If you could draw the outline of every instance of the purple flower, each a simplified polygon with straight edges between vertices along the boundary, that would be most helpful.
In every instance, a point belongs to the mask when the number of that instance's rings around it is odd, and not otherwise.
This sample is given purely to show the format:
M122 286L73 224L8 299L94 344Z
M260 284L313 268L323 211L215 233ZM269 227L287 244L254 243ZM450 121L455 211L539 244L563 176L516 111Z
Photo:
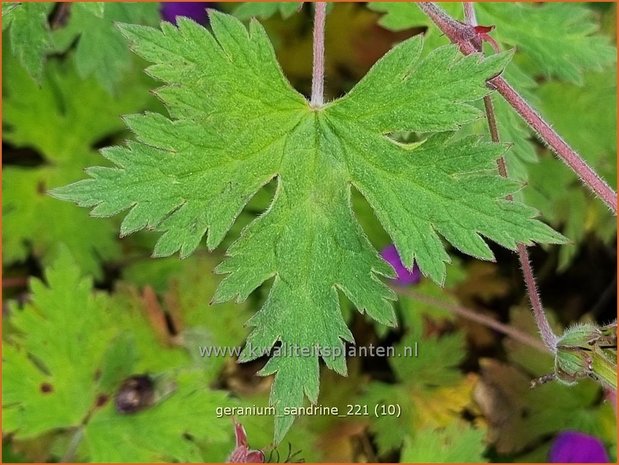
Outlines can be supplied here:
M609 463L609 458L602 442L597 438L583 433L572 431L563 431L555 439L551 447L549 455L550 462L555 463Z
M212 3L202 2L161 2L161 17L165 20L170 22L176 25L176 19L178 16L182 16L190 18L199 23L204 25L208 23L208 18L206 8L213 5Z
M381 255L393 268L397 274L397 278L393 281L399 285L404 285L417 284L421 279L421 273L416 264L413 265L413 269L411 270L406 269L401 260L395 245L389 245L382 250Z

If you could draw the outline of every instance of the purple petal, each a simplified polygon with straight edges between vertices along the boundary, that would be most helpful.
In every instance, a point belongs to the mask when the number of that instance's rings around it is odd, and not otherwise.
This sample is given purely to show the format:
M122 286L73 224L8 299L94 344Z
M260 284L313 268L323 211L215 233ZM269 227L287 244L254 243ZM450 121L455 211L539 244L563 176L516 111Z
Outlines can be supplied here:
M406 285L417 284L421 279L421 273L416 264L413 265L413 269L411 270L406 269L401 260L395 245L389 245L382 250L381 255L392 267L397 274L397 278L393 281L399 285Z
M583 433L571 431L566 431L559 434L555 439L553 443L549 454L550 462L557 463L609 463L609 458L602 442L597 438Z
M208 23L208 18L206 8L212 7L213 3L203 2L162 2L161 7L161 17L165 20L170 22L176 25L176 18L182 16L190 18L199 23L204 25Z

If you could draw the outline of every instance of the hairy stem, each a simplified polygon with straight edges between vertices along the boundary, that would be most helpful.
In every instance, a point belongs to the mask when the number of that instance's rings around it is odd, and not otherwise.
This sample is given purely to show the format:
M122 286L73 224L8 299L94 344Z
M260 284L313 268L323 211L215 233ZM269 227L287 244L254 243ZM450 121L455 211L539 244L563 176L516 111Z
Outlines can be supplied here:
M474 26L477 25L476 13L475 12L474 3L472 2L463 2L463 8L464 12L465 20L466 23Z
M498 77L489 81L490 85L498 91L505 99L539 136L542 141L553 151L576 173L584 184L598 197L605 202L616 216L617 210L617 194L581 157L578 153L567 144L561 137L517 92L505 79Z
M441 308L464 318L492 329L507 336L516 341L529 346L545 353L547 352L546 347L537 339L513 327L498 321L491 317L479 313L473 310L421 294L409 289L394 287L395 291L401 294L426 304Z
M536 323L543 341L546 346L552 353L556 352L557 337L552 330L545 313L541 300L534 276L534 273L526 246L523 244L518 244L517 249L519 260L529 299ZM495 142L500 142L499 134L493 107L492 101L490 96L485 96L484 102L491 139ZM504 157L500 157L497 161L498 170L501 176L508 177L507 168ZM508 200L512 200L512 196L508 196Z
M313 59L312 82L311 106L315 108L323 106L324 100L324 56L325 34L326 2L316 2L314 5L315 9L313 37Z
M518 244L517 249L521 268L534 317L541 336L543 341L546 346L552 353L556 353L558 337L554 333L546 316L535 280L534 274L526 246L522 244Z
M477 22L475 10L473 2L463 2L463 6L464 12L465 22L470 25L474 26L478 24ZM477 50L482 50L482 42L479 38L475 38L471 40L471 42Z
M488 80L488 85L502 95L527 124L534 130L542 141L565 163L575 172L584 184L612 210L616 216L617 210L617 194L582 158L578 153L567 144L563 139L516 91L503 77L498 76ZM451 18L447 13L434 3L430 2L419 2L417 4L450 40L458 45L462 53L466 55L477 52L476 46L472 42L477 38L472 25L462 23Z
M517 248L519 260L529 299L535 320L544 344L552 353L556 352L557 337L552 330L545 313L541 300L534 276L534 273L526 246L523 244L518 244ZM496 143L500 142L499 132L491 96L484 96L484 104L491 140ZM466 24L473 26L477 25L475 17L474 5L468 2L463 4L464 6ZM505 160L502 155L497 161L498 170L501 176L507 178L508 174ZM512 200L512 196L508 196L508 200Z

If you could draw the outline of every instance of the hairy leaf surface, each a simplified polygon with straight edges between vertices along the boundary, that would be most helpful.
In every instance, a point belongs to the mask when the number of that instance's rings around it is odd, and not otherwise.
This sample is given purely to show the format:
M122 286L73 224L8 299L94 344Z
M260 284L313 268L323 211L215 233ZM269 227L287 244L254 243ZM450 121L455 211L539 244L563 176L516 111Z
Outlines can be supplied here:
M269 209L244 230L217 271L227 274L213 300L244 299L265 281L274 280L265 305L249 322L253 329L247 344L265 350L277 342L310 350L318 346L332 350L353 339L338 308L338 289L361 310L385 325L396 324L392 307L393 292L378 278L393 272L372 247L351 211L351 188L357 189L368 201L399 250L405 265L411 268L415 259L423 273L438 282L444 281L448 259L441 236L461 251L485 259L494 258L483 236L513 250L517 243L561 242L564 238L533 217L536 211L503 198L520 187L493 174L494 162L503 149L471 138L454 142L445 134L430 136L420 144L408 145L395 142L388 136L395 131L447 132L480 117L480 111L469 103L489 93L484 81L501 72L511 55L507 52L484 59L478 56L462 57L455 46L440 47L421 59L422 40L414 37L391 50L349 94L320 108L312 108L304 97L292 89L279 68L271 45L260 23L252 21L248 30L235 18L211 12L212 34L192 21L181 19L178 27L163 23L160 30L139 26L122 26L137 53L153 63L148 72L168 85L156 92L168 107L172 119L156 114L135 115L125 119L138 138L124 147L112 147L102 151L114 168L89 168L90 178L54 191L55 196L92 208L93 216L108 216L129 210L120 228L123 235L147 228L162 232L153 254L164 257L179 251L182 258L192 253L207 233L206 245L211 249L220 243L247 202L263 186L277 177L277 189ZM318 393L319 355L296 356L281 352L264 367L263 374L276 373L271 400L279 407L302 405L305 395L315 403ZM331 354L321 356L328 367L346 373L345 357ZM293 421L292 417L278 416L275 437L278 442ZM241 359L250 360L261 355L247 349Z

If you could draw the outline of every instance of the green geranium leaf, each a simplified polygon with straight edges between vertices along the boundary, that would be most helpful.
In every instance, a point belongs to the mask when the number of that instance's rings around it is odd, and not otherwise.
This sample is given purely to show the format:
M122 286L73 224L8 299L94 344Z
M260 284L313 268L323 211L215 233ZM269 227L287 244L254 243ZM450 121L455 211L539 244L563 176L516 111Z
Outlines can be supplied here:
M78 38L75 56L75 62L79 75L83 78L93 77L105 88L109 91L115 91L117 85L131 66L132 59L128 45L115 25L117 22L155 25L159 18L159 4L155 2L134 3L112 2L95 2L91 3L77 2L71 5L69 20L66 26L55 31L53 37L56 48L64 50Z
M464 425L454 424L442 430L426 429L421 431L410 441L405 445L401 459L403 463L477 463L488 462L483 456L486 447L484 439L485 431Z
M18 440L33 438L52 431L65 431L78 440L75 452L77 458L94 462L189 462L222 461L233 447L231 421L227 418L217 418L216 408L233 405L224 393L209 388L202 368L192 362L192 357L179 347L166 347L158 342L142 313L107 294L93 292L91 279L83 276L67 250L63 249L54 263L45 273L45 284L38 280L31 281L32 301L21 309L12 304L7 322L13 330L3 348L4 375L3 380L3 427ZM167 386L167 392L150 405L134 413L120 413L116 407L115 398L125 378L143 373L151 373L154 380L163 379Z
M8 28L11 45L11 51L17 58L20 63L36 81L40 81L43 71L44 57L52 50L51 33L47 18L53 7L53 3L15 2L17 3L3 3L2 8L3 31Z
M93 79L83 80L77 74L71 61L51 61L47 64L40 88L10 54L3 54L3 86L4 92L3 115L3 139L14 147L36 150L45 163L35 166L5 166L3 184L4 207L3 212L3 262L23 261L31 252L48 265L57 252L57 244L63 242L68 246L82 268L100 278L101 261L116 258L120 252L114 227L111 221L93 222L86 215L55 200L47 194L48 190L78 179L85 168L96 160L93 146L103 138L115 135L123 129L121 114L144 109L149 98L147 81L137 72L124 80L117 95L111 96Z
M227 274L213 300L244 299L267 279L274 280L265 306L248 322L253 328L247 345L267 351L278 340L286 346L336 348L353 339L339 310L337 289L344 293L358 309L385 325L396 324L392 307L393 292L378 278L393 273L370 244L351 210L351 187L357 189L371 205L409 268L415 259L423 273L439 283L445 279L447 256L441 236L463 252L485 259L494 258L483 236L513 250L517 243L560 243L563 237L534 218L536 211L504 197L520 187L492 173L503 147L471 139L451 141L445 133L480 117L481 112L469 103L489 93L484 81L502 71L512 55L506 52L484 59L477 55L462 57L455 46L440 47L421 59L422 39L414 38L400 44L381 59L347 96L315 109L284 78L264 29L254 20L247 29L235 18L211 11L212 33L192 21L180 19L178 28L165 23L158 29L129 25L121 27L137 53L153 63L148 72L169 85L156 92L169 108L171 119L152 113L128 117L127 122L138 138L124 147L111 147L102 152L116 166L88 168L90 178L53 191L54 196L93 209L91 215L105 217L129 210L120 228L123 235L147 228L163 232L154 249L155 256L190 255L208 232L206 244L210 250L218 246L246 204L262 186L277 177L277 189L268 211L247 227L217 271ZM280 441L294 419L282 409L318 399L318 355L292 356L281 352L264 367L263 374L276 373L271 400L280 409L274 438ZM396 142L388 136L396 131L443 132L412 146ZM345 357L331 354L322 357L328 367L345 374ZM250 360L262 354L248 349L240 359Z

